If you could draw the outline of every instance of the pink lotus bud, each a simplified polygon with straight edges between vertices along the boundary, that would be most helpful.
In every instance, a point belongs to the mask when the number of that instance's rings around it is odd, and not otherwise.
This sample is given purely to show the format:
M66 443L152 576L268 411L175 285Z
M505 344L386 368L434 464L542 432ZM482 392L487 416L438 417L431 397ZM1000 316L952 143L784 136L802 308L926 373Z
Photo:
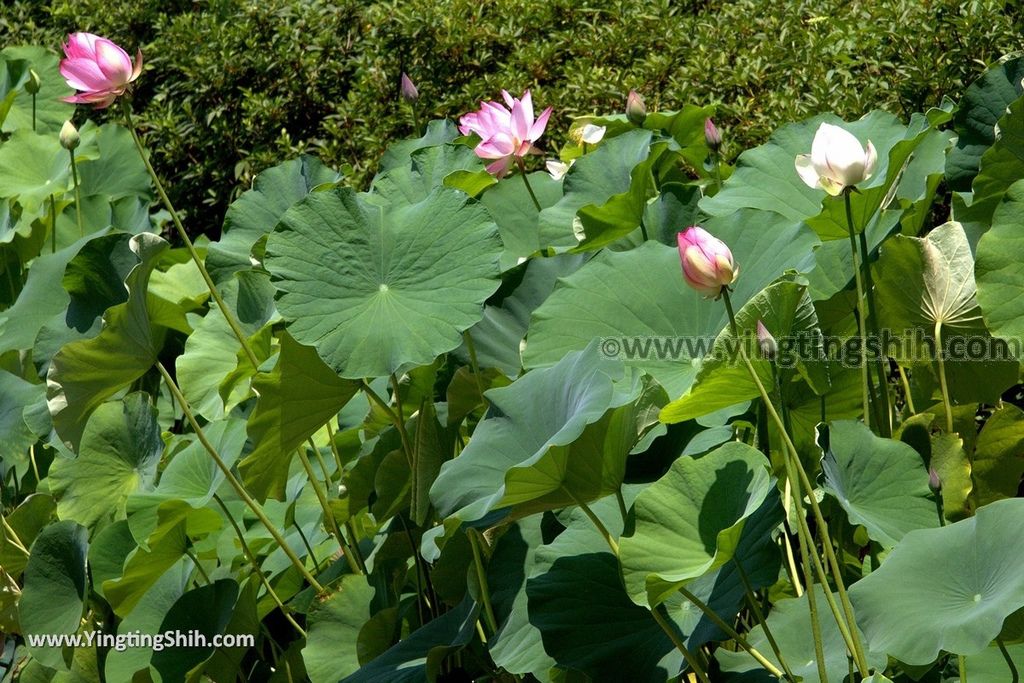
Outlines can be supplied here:
M25 91L31 95L37 95L41 86L41 81L39 75L34 69L29 69L29 77L25 84Z
M939 493L942 487L941 480L937 472L934 467L929 468L929 488L935 493Z
M401 84L400 89L402 98L408 103L411 104L417 101L419 97L418 90L409 76L404 71L401 75Z
M635 90L631 90L627 98L626 109L626 115L628 120L636 126L642 126L646 118L647 113L645 104L643 99Z
M678 246L685 281L689 285L708 298L718 298L721 294L722 288L734 282L738 276L739 269L735 265L731 252L724 242L716 238L699 226L692 226L677 235Z
M767 329L761 320L758 320L756 328L759 348L763 358L772 360L777 356L778 350L778 345L776 340Z
M716 152L720 149L722 141L722 136L712 120L709 117L705 122L705 139L706 143L710 149Z
M823 122L817 130L812 143L811 155L801 154L796 157L795 166L800 178L810 187L823 189L832 196L840 195L846 187L851 187L870 178L877 161L877 153L870 140L864 148L852 133L840 127Z
M68 41L63 47L65 58L60 63L60 71L69 86L83 92L63 99L72 103L94 104L96 108L106 108L125 92L129 84L137 79L142 69L142 52L138 51L134 64L126 51L110 40L89 33L79 32L70 35Z

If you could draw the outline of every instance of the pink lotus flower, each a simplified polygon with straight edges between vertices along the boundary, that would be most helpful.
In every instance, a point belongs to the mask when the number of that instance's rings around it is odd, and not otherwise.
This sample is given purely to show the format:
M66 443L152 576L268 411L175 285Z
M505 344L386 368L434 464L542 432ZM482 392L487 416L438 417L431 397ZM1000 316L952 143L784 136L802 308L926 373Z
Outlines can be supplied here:
M718 298L721 294L722 288L733 283L738 276L739 270L735 265L731 252L725 243L716 238L699 226L692 226L677 235L678 246L685 281L690 286L708 298Z
M527 89L520 98L513 98L506 90L501 91L507 107L495 102L482 102L479 110L461 116L459 129L463 135L477 134L482 140L474 150L478 157L493 161L486 168L488 172L500 178L506 174L514 160L520 160L528 154L539 154L540 150L533 144L542 136L552 111L551 107L546 108L535 120L531 95Z
M137 53L134 65L126 51L110 40L90 33L78 32L70 35L68 41L63 47L65 58L60 63L60 71L69 86L82 92L63 99L72 103L94 104L96 108L106 108L127 89L128 85L137 79L141 72L143 62L141 49Z

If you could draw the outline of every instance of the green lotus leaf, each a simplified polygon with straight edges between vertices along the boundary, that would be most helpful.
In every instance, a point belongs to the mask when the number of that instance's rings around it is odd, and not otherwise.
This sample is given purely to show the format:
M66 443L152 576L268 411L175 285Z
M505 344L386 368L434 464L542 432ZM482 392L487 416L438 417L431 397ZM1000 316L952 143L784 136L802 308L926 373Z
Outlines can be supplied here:
M1024 545L1019 542L1020 527L1024 518L1024 499L1007 499L979 508L975 516L941 528L910 531L892 551L879 568L852 586L849 594L871 651L883 652L911 665L931 663L942 650L960 655L975 655L983 651L1000 632L1005 618L1024 605L1024 574L1020 570L1024 557Z
M461 344L461 332L481 319L483 302L498 287L498 257L501 249L496 229L484 208L460 192L440 187L419 203L408 206L372 206L347 189L311 194L286 212L267 245L267 267L278 290L278 306L292 336L300 343L314 346L326 363L344 378L384 377L405 366L426 364Z
M624 473L625 459L637 436L633 424L616 415L605 415L614 408L622 407L639 394L635 376L623 377L622 364L603 362L593 346L583 352L570 354L552 368L533 371L507 387L485 392L491 404L491 417L480 422L473 437L460 456L443 464L429 495L440 516L456 515L462 520L474 520L501 506L528 506L529 512L572 505L574 495L589 501L617 490Z
M852 420L833 421L820 428L819 442L824 450L822 462L825 490L840 503L852 523L866 526L869 537L887 547L895 546L910 530L938 527L939 518L933 497L928 487L928 472L920 456L914 449L900 441L878 437L861 422Z
M730 442L698 459L683 457L676 460L666 475L640 493L634 504L635 532L620 541L620 560L626 587L631 599L639 605L655 606L663 602L681 586L722 566L732 558L742 534L744 523L763 503L771 487L767 460L758 450L739 442Z
M211 276L216 283L222 283L235 272L252 268L251 258L254 246L272 231L287 209L318 188L339 182L341 175L327 167L314 156L301 155L264 171L256 176L252 187L230 205L225 216L221 240L210 245L207 251L206 264Z
M85 528L69 519L46 526L33 543L24 575L24 585L18 606L19 619L24 635L73 634L78 631L88 593L88 579L86 565L88 546L88 534ZM70 664L71 647L64 653L60 647L29 645L29 651L34 658L52 669L67 670Z
M121 401L101 404L90 416L83 433L78 457L73 460L57 458L49 470L50 489L57 501L57 513L60 518L73 520L89 528L124 517L127 498L133 492L150 488L154 481L163 446L155 410L147 393L135 392Z
M67 343L53 358L47 376L49 406L55 428L64 441L74 447L78 444L88 416L109 397L149 370L156 362L159 345L148 316L146 294L148 279L159 257L168 248L169 244L156 235L145 233L131 238L130 246L139 261L124 281L130 293L127 301L107 309L103 316L104 326L96 337Z
M625 252L603 251L574 273L562 279L544 303L534 311L523 356L527 368L551 366L570 351L582 349L596 339L614 341L615 345L602 347L602 351L652 375L672 398L683 394L690 385L699 365L698 359L710 350L714 339L728 322L722 303L705 300L684 283L677 248L651 241ZM729 245L742 272L734 287L733 302L737 310L786 270L808 266L816 239L809 229L786 219L743 211L706 224L709 231ZM750 229L750 220L757 221L758 229Z
M958 136L955 148L950 151L946 164L946 182L954 191L969 191L980 166L983 154L997 140L996 126L1010 105L1019 98L1024 90L1024 58L1019 57L995 65L966 89L953 118L953 126Z
M374 592L364 576L348 575L342 578L336 590L323 600L317 602L308 615L308 637L302 655L307 674L313 683L336 683L341 679L357 672L360 667L358 642L360 631L373 615L371 607Z

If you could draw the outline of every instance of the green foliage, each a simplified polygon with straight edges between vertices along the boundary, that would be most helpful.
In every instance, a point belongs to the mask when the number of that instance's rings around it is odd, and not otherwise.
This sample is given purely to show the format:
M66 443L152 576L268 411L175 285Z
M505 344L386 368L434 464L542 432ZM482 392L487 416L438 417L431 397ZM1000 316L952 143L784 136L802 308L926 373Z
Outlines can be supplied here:
M256 174L283 157L313 151L332 167L352 166L359 181L368 178L387 143L410 130L410 114L398 98L399 74L406 70L418 84L420 119L469 111L481 98L531 87L538 103L557 105L548 150L568 129L570 117L620 110L631 87L643 93L651 110L677 109L684 104L716 104L728 157L764 140L779 124L829 110L848 120L878 106L904 117L938 103L1004 54L1021 49L1019 6L999 0L940 0L928 3L882 0L866 4L821 0L782 4L765 0L636 3L625 0L476 2L468 0L397 0L373 2L310 0L217 0L213 2L64 0L48 3L20 0L5 4L0 34L6 44L39 43L57 50L64 33L87 29L144 51L148 66L135 100L161 174L174 180L173 198L191 210L191 230L216 231L230 202ZM922 26L942 39L921 41Z
M221 239L176 247L156 233L166 213L152 213L152 180L127 129L115 122L82 124L75 173L54 129L58 108L42 109L35 132L25 106L28 65L55 79L54 56L30 48L0 57L0 312L0 621L4 682L161 680L363 682L484 680L557 682L764 679L876 681L949 680L960 663L978 680L1006 680L1024 637L1022 560L1024 411L1005 389L1020 380L1021 305L1022 98L1013 85L1013 62L995 69L961 101L903 116L875 109L849 123L830 112L782 125L761 144L724 163L704 137L709 105L594 118L604 136L583 146L572 129L559 157L574 164L560 177L520 168L493 178L449 118L388 146L370 183L362 182L377 157L343 173L308 154L272 166L229 206ZM492 88L497 56L446 50L452 45L520 47L507 61L540 94L610 86L609 68L633 79L677 48L620 40L619 25L649 30L731 7L622 9L622 22L560 4L450 5L448 13L405 15L427 2L352 8L344 59L360 67L335 83L352 107L399 68L437 62L437 81L422 84L425 99L445 77ZM312 92L302 68L331 69L339 62L259 49L268 35L293 48L289 29L316 46L338 6L257 4L140 3L122 17L162 69L220 66L210 82L147 81L134 96L154 107L184 107L247 77L260 92ZM803 184L793 160L811 149L822 120L842 126L880 152L871 176L838 198ZM702 299L680 267L675 232L693 222L730 248L737 278L717 300ZM203 132L212 165L257 125L227 105ZM779 11L803 19L821 54L835 56L837 32L863 10L845 6L826 22L803 6ZM92 633L164 635L169 631L201 633L209 642L189 647L88 641ZM402 113L381 97L364 107L376 135ZM331 132L342 110L330 109L315 130L366 153L367 139ZM579 54L578 26L614 43ZM408 25L459 28L398 43ZM211 33L228 17L250 30L238 51L233 31ZM460 84L444 96L456 112L472 92ZM905 332L917 343L910 351L882 345ZM553 72L555 58L594 73ZM152 142L176 130L170 120L149 135ZM86 644L34 639L80 634ZM224 634L247 636L241 643L209 643ZM940 190L948 179L959 188L948 203ZM193 45L163 43L190 31ZM680 35L681 45L720 26ZM206 179L206 160L189 170ZM159 152L179 153L172 137Z

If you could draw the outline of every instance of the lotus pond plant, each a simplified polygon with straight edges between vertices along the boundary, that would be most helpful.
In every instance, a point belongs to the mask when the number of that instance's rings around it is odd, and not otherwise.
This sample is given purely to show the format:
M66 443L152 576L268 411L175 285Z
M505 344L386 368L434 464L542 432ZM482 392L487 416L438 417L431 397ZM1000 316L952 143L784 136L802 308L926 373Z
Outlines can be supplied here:
M218 241L189 238L190 207L173 207L131 117L131 86L145 77L141 61L105 38L76 32L59 55L45 48L3 52L0 161L0 681L33 681L597 681L1013 681L1024 667L1021 347L1024 315L1024 60L1006 60L941 106L903 119L879 110L848 122L829 114L783 124L767 143L726 158L713 107L691 103L656 112L630 91L623 112L578 117L567 140L538 147L557 102L535 116L531 91L420 126L431 87L393 73L414 134L391 145L369 187L358 187L311 155L282 160L230 206ZM117 105L122 122L96 123L94 109Z

